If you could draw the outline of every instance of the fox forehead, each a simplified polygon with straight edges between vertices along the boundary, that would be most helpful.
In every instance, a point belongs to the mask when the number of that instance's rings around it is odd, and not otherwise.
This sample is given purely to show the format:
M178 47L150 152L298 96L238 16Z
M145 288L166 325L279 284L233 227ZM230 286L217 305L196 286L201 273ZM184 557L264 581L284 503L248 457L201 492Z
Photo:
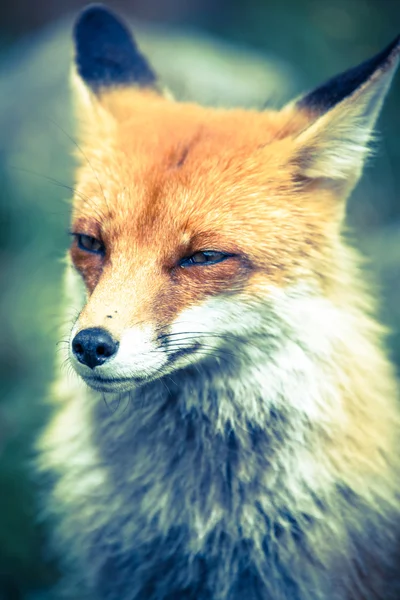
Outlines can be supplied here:
M308 124L308 116L306 111L277 111L269 110L261 111L245 109L231 109L208 107L186 102L175 102L150 90L131 88L105 90L101 95L101 104L104 110L96 115L97 126L101 129L107 121L107 115L112 115L113 121L121 126L119 142L129 149L135 147L135 139L142 146L147 139L151 143L162 144L163 150L171 144L194 139L201 130L212 144L214 151L218 146L225 151L230 149L227 143L234 144L236 151L238 146L250 149L259 144L265 144L275 139L282 138ZM103 124L98 118L104 117ZM206 154L207 150L203 148L202 153Z
M318 245L318 240L331 222L332 202L314 201L298 191L290 164L291 136L305 127L307 115L272 111L216 110L189 104L176 104L148 92L127 90L106 93L102 99L102 107L106 109L85 141L85 159L78 177L78 188L73 219L75 229L102 238L109 245L122 251L126 248L133 258L135 250L155 254L163 260L174 260L176 253L210 249L242 253L259 265L277 266L276 272L280 271L291 252L296 259Z

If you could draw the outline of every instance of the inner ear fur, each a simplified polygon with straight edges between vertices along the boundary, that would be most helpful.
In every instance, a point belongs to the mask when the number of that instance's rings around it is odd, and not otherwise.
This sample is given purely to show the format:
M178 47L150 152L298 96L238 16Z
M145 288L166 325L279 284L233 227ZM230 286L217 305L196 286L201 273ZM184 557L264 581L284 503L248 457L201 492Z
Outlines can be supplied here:
M319 180L324 183L349 192L355 184L360 176L365 159L369 152L369 146L373 133L374 127L398 64L400 49L399 37L379 54L358 66L330 80L293 103L290 108L296 113L302 112L307 115L309 125L295 137L294 160L298 170L299 178L310 180Z

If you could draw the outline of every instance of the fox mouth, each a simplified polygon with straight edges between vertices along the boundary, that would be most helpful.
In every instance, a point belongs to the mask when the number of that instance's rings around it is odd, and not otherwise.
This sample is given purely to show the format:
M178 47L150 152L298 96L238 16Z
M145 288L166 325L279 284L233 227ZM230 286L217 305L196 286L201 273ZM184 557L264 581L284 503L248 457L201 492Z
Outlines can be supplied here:
M127 391L149 380L147 377L133 377L107 378L99 376L85 376L84 379L85 383L95 390L103 392L108 392Z
M134 375L127 377L107 377L100 375L81 375L87 385L89 385L93 390L104 392L118 392L127 391L154 380L165 374L164 369L157 369L156 372L147 374L143 376ZM189 347L180 349L168 355L166 364L164 366L167 370L182 357L187 356L195 352L201 345L196 343Z

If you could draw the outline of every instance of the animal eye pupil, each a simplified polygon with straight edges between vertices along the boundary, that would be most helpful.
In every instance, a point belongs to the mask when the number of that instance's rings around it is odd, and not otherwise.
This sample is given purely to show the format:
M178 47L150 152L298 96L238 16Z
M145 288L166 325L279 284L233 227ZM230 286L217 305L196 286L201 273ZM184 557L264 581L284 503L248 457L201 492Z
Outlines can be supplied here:
M232 255L217 251L213 251L201 251L194 253L192 256L181 259L180 266L185 267L196 265L210 264L211 265L221 262Z
M83 234L77 234L77 240L79 248L85 251L100 254L104 253L104 247L103 243L94 237Z
M209 256L202 252L198 252L191 257L193 262L193 263L198 264L209 262L210 258Z

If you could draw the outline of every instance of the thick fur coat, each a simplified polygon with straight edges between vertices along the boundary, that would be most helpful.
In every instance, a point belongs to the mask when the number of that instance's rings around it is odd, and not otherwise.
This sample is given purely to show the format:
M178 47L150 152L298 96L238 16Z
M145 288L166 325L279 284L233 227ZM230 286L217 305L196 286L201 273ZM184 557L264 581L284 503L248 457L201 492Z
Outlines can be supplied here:
M78 314L65 334L65 359L75 368L73 373L60 369L53 391L55 415L40 441L39 469L47 476L49 495L46 507L64 573L62 594L86 600L397 600L400 596L399 553L399 412L394 371L384 352L384 334L373 318L374 303L361 284L357 256L342 240L344 202L360 175L372 130L397 62L399 43L394 43L381 54L277 112L225 111L178 103L159 94L161 86L122 23L102 7L93 7L82 13L75 30L81 167L78 173L72 225L73 241L66 279L66 310ZM85 346L81 332L97 335L106 332L113 344L105 357L105 345Z

